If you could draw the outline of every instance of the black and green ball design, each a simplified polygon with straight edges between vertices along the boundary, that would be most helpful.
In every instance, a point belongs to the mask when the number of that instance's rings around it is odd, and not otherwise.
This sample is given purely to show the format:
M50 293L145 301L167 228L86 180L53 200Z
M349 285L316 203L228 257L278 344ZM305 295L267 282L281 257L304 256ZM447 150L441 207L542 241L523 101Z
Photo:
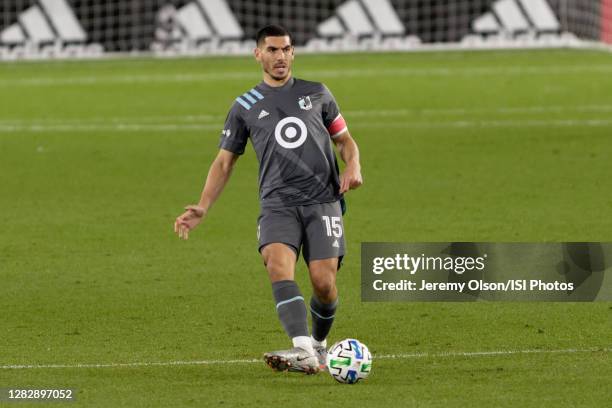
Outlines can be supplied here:
M327 365L329 372L335 380L341 383L354 384L363 379L367 378L371 370L372 362L372 356L367 346L355 339L346 339L336 343L329 349L327 357Z

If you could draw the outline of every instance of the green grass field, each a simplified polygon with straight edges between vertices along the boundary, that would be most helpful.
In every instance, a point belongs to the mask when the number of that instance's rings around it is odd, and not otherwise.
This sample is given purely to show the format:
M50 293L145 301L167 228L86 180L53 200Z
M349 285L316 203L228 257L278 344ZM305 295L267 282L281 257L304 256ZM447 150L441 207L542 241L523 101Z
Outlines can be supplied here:
M240 160L228 187L204 224L183 243L173 234L172 223L184 205L196 201L217 145L225 115L234 98L260 81L259 69L251 59L132 60L0 64L0 388L76 388L78 406L96 407L247 406L268 406L569 407L603 407L610 403L612 303L361 303L360 298L360 241L612 241L612 54L584 51L543 51L310 56L296 56L295 76L325 82L335 95L361 149L365 185L347 196L349 210L345 219L348 253L338 279L341 301L331 341L354 336L367 344L375 355L370 379L356 386L342 386L325 374L308 377L270 371L260 359L263 352L289 345L277 319L268 280L256 249L257 165L251 146ZM306 295L311 294L302 260L296 277Z

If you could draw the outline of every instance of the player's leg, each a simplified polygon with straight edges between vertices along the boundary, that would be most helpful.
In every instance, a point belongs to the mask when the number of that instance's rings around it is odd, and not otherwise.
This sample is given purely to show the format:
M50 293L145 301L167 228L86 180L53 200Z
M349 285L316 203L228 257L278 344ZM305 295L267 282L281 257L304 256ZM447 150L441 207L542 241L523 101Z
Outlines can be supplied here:
M312 344L319 361L320 369L324 368L325 364L327 344L326 340L333 324L338 303L338 291L336 285L336 275L338 268L339 258L327 258L329 259L315 260L310 261L308 267L313 290L313 294L310 300L310 310L312 322Z
M307 221L305 230L304 247L304 257L308 265L310 277L313 289L313 295L310 301L310 309L312 320L312 340L313 346L319 358L320 365L324 367L327 342L326 339L332 327L338 303L338 291L336 285L336 275L345 250L344 232L340 204L337 202L303 207L303 216Z
M312 347L308 332L307 317L307 311L302 293L294 279L294 273L297 256L296 252L284 243L272 243L265 246L262 250L262 255L270 279L277 312L279 319L287 334L292 340L294 347L301 347L308 351L312 351Z
M259 231L260 251L270 279L277 312L280 321L287 334L292 340L294 348L287 350L282 350L264 354L264 358L268 365L274 369L282 371L288 370L310 373L317 372L318 366L308 332L307 317L307 311L304 299L294 279L295 266L301 241L301 226L294 213L296 209L289 209L263 213L259 223Z

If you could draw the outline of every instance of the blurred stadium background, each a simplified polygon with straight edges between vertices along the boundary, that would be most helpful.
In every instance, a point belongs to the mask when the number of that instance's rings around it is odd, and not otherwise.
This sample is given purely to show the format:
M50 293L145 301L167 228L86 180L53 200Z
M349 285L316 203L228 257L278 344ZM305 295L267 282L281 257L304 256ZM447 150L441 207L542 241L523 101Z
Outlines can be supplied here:
M340 406L358 403L367 406L608 407L611 372L611 303L365 303L360 300L359 243L367 241L611 241L612 107L612 0L314 0L310 1L206 0L0 0L0 387L75 388L78 406L128 407L294 405ZM260 359L263 352L288 345L275 314L269 285L256 250L257 162L250 148L240 160L227 188L203 226L182 243L172 234L172 223L185 204L195 201L217 147L224 118L234 98L261 80L261 73L250 55L254 30L266 23L282 23L294 32L298 46L294 75L326 83L334 94L361 149L365 185L347 196L347 257L338 278L342 302L330 340L355 337L367 344L375 357L369 381L351 388L337 384L328 376L298 377L270 372ZM302 261L296 276L305 294L310 293Z
M0 59L48 57L68 54L96 56L105 53L139 54L147 52L169 55L224 53L248 53L252 47L251 40L258 27L272 22L291 27L297 44L310 51L369 50L411 50L451 44L456 48L581 46L612 42L612 3L608 0L312 0L305 1L281 0L268 1L244 0L3 0L0 4Z

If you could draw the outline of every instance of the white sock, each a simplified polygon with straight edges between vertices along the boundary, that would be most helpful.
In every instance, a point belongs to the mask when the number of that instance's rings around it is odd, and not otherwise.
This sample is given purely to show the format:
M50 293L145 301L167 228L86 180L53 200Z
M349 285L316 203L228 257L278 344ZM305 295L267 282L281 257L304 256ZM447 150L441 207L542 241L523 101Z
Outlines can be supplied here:
M312 345L311 338L308 336L299 336L292 338L293 346L295 347L299 347L307 351L311 354L314 355L314 350Z
M322 340L323 341L318 341L311 336L311 342L313 347L320 347L327 348L327 343L326 339Z

